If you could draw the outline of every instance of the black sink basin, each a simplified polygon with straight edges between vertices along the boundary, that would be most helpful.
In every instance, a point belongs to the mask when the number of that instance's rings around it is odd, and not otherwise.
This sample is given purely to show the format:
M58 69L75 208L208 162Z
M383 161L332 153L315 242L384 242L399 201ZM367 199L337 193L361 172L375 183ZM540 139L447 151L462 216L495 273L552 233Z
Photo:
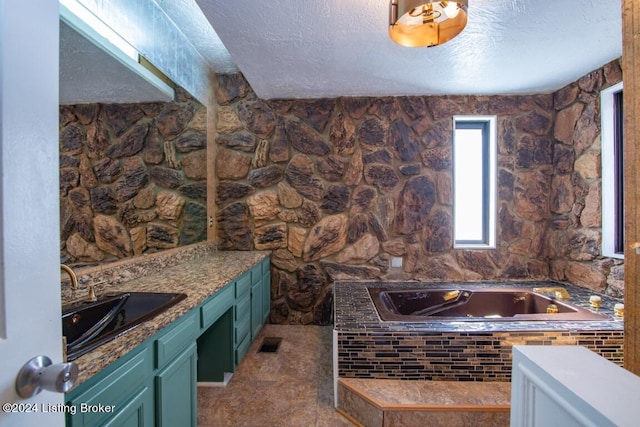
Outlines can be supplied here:
M90 351L141 323L154 317L185 298L187 294L173 293L126 292L128 293L110 294L104 295L96 302L84 302L65 307L63 309L62 321L63 333L67 340L67 360L73 360Z

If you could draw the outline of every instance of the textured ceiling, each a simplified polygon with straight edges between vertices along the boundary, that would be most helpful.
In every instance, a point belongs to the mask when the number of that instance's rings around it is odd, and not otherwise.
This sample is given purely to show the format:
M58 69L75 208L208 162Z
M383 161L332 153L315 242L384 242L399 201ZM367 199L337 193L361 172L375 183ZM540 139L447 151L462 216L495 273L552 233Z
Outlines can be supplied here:
M266 2L250 0L181 0L197 2L233 60L260 98L311 98L345 96L426 95L447 94L508 94L549 92L557 89L622 55L621 0L492 0L469 0L469 23L460 35L446 44L431 48L408 48L397 45L388 38L388 0L277 0ZM195 47L203 53L206 40L194 40Z
M221 73L236 73L238 70L226 49L209 23L204 17L195 0L154 0L157 5L165 12L182 32L198 50L203 57L216 72Z
M622 55L621 18L621 0L469 0L469 23L460 35L444 45L431 48L409 48L397 45L388 38L388 0L275 0L259 3L254 0L154 0L190 41L215 72L222 73L242 72L260 98L264 99L283 98L316 98L346 96L545 93L555 90ZM76 55L79 49L70 43L77 34L61 29L61 96L64 102L107 102L116 95L116 102L140 102L158 95L140 79L108 55L92 51L90 59L82 61Z

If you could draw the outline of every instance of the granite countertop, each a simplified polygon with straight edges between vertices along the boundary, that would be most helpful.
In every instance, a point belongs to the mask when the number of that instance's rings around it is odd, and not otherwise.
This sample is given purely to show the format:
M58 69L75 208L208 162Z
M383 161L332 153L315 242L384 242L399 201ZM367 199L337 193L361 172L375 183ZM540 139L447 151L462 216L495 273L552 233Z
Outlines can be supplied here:
M151 272L148 266L142 267L134 263L130 264L130 269L144 270L141 277L125 280L105 281L104 274L99 278L100 282L96 282L90 275L82 274L81 289L75 293L84 296L86 292L82 287L82 283L101 283L95 287L99 297L102 292L162 292L185 293L187 297L162 313L76 359L79 371L76 387L173 322L268 256L270 252L252 251L218 251L209 247L195 255L168 266L164 265ZM63 298L63 304L68 303L71 298L68 293ZM120 269L127 271L127 266L119 265ZM98 273L105 273L102 269Z
M614 316L614 305L624 301L588 289L561 282L551 281L519 281L499 282L495 281L475 282L435 282L431 283L419 282L342 281L334 283L334 330L339 331L362 331L386 333L390 331L425 332L429 331L446 332L483 332L563 330L607 330L618 331L624 329L623 319ZM602 306L598 312L608 317L603 320L557 321L441 321L437 319L421 322L387 322L380 319L367 289L368 286L379 287L392 287L399 290L417 288L434 289L488 287L519 287L529 289L536 287L565 287L571 296L569 303L590 310L589 299L590 295L599 295L602 299Z

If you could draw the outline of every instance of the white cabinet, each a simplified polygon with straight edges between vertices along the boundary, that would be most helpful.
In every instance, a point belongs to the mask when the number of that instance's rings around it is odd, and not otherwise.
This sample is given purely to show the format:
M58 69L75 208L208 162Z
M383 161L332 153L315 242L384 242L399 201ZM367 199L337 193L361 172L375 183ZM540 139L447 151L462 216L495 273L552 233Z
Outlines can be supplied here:
M640 426L640 406L637 401L640 394L640 378L586 348L577 346L513 346L512 390L511 399L511 427L584 426L602 427L611 426Z

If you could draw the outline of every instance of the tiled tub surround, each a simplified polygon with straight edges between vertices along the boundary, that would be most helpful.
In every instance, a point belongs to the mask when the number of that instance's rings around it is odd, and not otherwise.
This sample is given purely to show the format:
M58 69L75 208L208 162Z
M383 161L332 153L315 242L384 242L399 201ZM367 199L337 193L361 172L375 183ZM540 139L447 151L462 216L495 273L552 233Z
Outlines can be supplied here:
M69 290L68 284L63 283L63 304L85 296L87 283L96 283L96 293L133 291L152 292L174 292L187 294L187 298L150 320L139 325L111 341L104 344L75 360L79 368L79 374L76 386L82 383L183 315L268 256L269 252L253 251L218 251L212 243L201 243L148 256L144 256L103 266L77 271L81 287L73 296Z
M553 281L485 282L444 282L434 283L412 282L336 282L334 286L335 298L334 304L337 376L342 377L363 378L471 381L509 381L511 374L511 346L516 345L583 345L619 365L623 363L623 321L613 316L613 306L622 300L595 293L591 290ZM439 320L412 323L384 322L380 320L367 290L368 286L380 286L407 289L421 287L437 289L463 287L520 287L530 289L534 287L565 287L571 296L571 304L589 309L589 297L594 294L602 296L602 305L599 312L608 316L608 320L598 321L551 322L547 321L480 321L448 322Z

